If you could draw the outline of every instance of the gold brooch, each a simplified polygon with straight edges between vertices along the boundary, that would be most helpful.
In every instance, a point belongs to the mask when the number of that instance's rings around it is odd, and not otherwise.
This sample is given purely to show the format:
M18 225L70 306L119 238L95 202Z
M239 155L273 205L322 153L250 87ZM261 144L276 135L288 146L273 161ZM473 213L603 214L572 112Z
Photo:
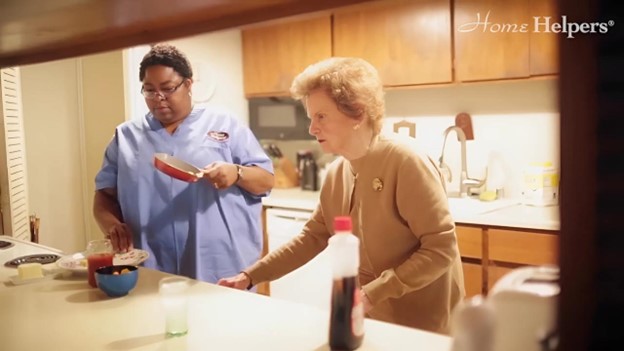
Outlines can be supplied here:
M383 188L383 181L379 178L374 178L372 182L372 186L375 191L381 191Z

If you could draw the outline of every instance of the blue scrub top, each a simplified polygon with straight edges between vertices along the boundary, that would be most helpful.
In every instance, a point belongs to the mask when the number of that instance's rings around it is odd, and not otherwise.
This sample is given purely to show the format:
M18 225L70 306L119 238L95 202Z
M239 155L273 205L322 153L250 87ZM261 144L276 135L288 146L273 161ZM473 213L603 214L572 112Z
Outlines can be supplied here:
M260 257L262 247L261 218L261 197L268 195L256 196L234 185L226 189L218 190L203 178L194 184L175 179L159 171L153 166L154 153L167 153L201 168L215 161L221 161L248 166L254 165L273 173L272 163L249 128L243 125L228 113L205 107L196 107L171 135L150 112L140 121L128 121L117 127L113 138L106 149L102 167L95 179L97 189L116 188L124 219L133 231L134 246L149 252L150 256L143 266L214 283L219 279L237 274Z

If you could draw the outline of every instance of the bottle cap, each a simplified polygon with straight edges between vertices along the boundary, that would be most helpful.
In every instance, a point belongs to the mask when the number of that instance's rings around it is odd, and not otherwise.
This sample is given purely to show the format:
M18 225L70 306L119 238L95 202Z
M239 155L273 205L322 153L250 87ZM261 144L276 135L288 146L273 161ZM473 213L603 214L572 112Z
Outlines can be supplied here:
M352 222L350 217L348 216L339 216L334 218L334 229L336 232L339 231L351 231L352 229Z

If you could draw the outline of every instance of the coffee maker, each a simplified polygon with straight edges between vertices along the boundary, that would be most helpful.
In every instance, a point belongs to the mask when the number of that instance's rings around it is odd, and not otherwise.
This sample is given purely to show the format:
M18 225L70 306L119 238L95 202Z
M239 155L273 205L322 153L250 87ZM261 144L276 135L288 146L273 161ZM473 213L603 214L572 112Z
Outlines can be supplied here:
M299 176L299 182L302 190L316 191L319 190L318 183L318 168L312 152L308 150L301 150L297 152L297 168Z

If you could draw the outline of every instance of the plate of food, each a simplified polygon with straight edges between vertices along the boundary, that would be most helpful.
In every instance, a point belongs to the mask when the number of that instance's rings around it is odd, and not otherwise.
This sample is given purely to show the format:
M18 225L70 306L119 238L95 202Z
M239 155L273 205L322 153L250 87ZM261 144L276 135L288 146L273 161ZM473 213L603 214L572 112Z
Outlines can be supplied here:
M86 252L79 252L74 254L61 257L56 263L58 267L74 272L85 273L87 272L87 261ZM116 254L113 259L113 265L138 265L143 262L149 257L149 253L146 251L138 249L134 249L128 252Z

